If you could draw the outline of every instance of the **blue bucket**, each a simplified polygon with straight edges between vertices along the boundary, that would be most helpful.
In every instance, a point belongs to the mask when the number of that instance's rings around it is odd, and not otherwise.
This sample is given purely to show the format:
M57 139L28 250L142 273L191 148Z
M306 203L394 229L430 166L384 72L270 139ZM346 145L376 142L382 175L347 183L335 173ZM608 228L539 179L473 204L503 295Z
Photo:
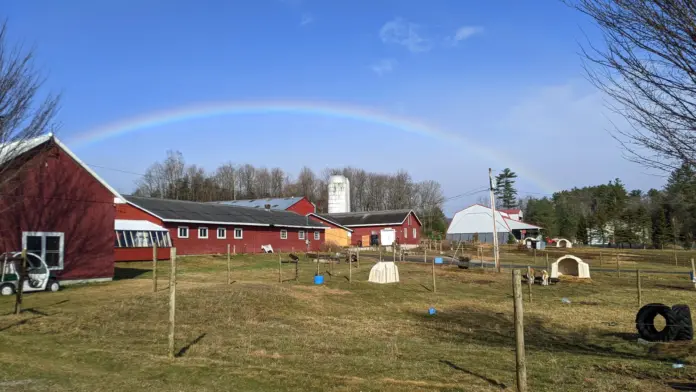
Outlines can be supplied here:
M314 276L314 284L319 285L323 284L324 282L324 276L322 275L318 275Z
M431 315L435 315L437 312L435 308L431 307L430 309L429 307L428 314Z
M436 257L434 260L435 264L443 264L443 258L441 257Z

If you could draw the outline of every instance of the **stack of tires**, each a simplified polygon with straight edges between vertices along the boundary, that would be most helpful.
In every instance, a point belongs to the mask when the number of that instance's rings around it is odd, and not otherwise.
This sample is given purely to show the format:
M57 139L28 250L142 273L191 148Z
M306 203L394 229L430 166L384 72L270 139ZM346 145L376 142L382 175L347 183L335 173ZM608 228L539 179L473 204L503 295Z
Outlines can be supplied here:
M693 339L693 328L690 309L687 305L679 304L672 307L658 303L652 303L644 306L639 310L636 316L636 327L641 338L648 341L659 342L681 341ZM658 315L664 317L666 326L662 330L658 330L655 325L655 319Z

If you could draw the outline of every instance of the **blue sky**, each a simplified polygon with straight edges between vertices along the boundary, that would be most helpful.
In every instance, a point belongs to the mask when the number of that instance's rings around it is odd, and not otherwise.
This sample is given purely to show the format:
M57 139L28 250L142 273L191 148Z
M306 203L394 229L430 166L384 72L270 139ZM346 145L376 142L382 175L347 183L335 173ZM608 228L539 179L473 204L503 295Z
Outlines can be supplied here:
M2 15L8 19L10 38L37 48L37 65L46 75L45 91L63 92L59 136L87 163L141 174L151 162L162 159L167 149L181 150L187 160L211 170L225 161L280 167L293 174L306 164L318 172L325 167L352 165L375 171L409 170L415 180L434 179L442 184L447 197L486 185L488 166L498 170L508 166L518 173L520 193L542 194L574 186L598 184L619 177L631 188L661 187L664 180L623 159L621 150L606 130L622 122L603 107L603 97L585 80L578 52L580 41L600 38L588 20L560 2L375 0L133 1L27 1L4 3ZM211 102L276 100L321 102L334 107L359 106L397 118L417 120L430 128L458 136L456 140L415 134L381 124L303 113L225 115L167 124L88 143L70 142L96 129L150 113ZM131 191L138 176L96 167L96 171L122 192ZM452 212L475 200L478 196L450 201L445 210Z

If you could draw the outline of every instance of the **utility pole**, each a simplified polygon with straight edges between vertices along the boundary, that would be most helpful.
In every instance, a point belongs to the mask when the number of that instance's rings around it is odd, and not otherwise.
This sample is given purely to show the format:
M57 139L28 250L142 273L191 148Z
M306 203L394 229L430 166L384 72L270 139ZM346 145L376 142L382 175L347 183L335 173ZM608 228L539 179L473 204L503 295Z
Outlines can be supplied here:
M497 273L501 272L499 260L499 254L496 221L495 194L494 196L494 182L492 174L492 170L493 169L489 168L489 182L492 217L493 221L493 244L494 262Z

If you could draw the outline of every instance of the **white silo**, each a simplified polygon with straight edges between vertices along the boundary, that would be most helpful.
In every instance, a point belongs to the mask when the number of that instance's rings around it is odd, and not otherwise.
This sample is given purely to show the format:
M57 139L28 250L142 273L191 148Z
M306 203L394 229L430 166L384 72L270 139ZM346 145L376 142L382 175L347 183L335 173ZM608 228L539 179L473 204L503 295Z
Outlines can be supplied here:
M330 177L328 185L328 213L341 213L350 212L350 196L349 181L345 176L339 175L334 175Z

